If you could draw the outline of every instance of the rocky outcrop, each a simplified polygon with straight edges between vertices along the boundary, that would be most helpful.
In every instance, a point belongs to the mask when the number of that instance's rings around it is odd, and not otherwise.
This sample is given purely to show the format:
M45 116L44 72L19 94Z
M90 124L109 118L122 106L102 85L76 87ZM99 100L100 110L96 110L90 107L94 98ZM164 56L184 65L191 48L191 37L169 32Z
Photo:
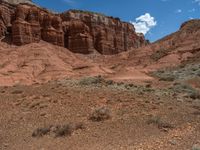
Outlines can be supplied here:
M15 4L26 3L32 4L32 0L3 0L3 1L11 4Z
M194 19L187 21L183 23L178 31L171 34L159 40L152 44L153 49L157 50L158 49L166 50L171 51L175 51L173 50L177 49L180 51L186 51L191 49L195 49L199 48L199 44L200 28L200 20L198 19Z
M34 42L38 42L41 40L43 40L56 45L63 46L64 46L64 33L62 29L62 21L60 17L52 14L44 10L38 8L34 6L20 5L18 5L16 9L15 14L14 20L12 24L12 38L13 44L18 45L22 45Z
M90 30L88 26L81 21L77 20L71 20L73 21L64 22L67 24L64 24L65 36L65 46L69 49L74 52L79 53L87 54L94 51L94 44L92 35L89 32Z
M11 26L12 13L13 15L15 11L14 12L14 7L6 3L2 4L0 6L0 38L4 37L6 34L8 29L9 30Z
M64 33L62 29L62 21L60 17L56 16L52 16L48 14L45 14L41 23L42 23L41 38L46 41L53 44L61 46L64 46Z
M118 18L108 17L101 14L94 13L82 11L72 10L66 12L61 14L54 14L46 10L31 4L26 4L12 5L1 1L0 8L0 37L6 36L11 38L12 43L18 46L43 40L53 44L68 48L71 52L87 54L98 51L99 53L108 55L112 54L116 54L121 52L126 51L132 48L137 48L147 44L147 42L143 35L136 34L133 24L122 22Z
M16 10L15 17L15 18L12 24L12 38L13 44L20 45L26 44L34 42L39 42L40 40L41 34L39 20L39 13L37 9L38 8L35 8L29 9L21 5L19 5Z
M77 41L85 41L89 47L87 48L91 49L95 49L99 52L103 54L114 54L129 50L129 49L133 48L137 48L147 44L146 40L145 40L143 35L137 35L135 32L134 26L133 25L129 23L121 22L119 18L108 17L101 14L94 13L83 11L73 10L71 10L62 14L61 13L62 20L70 22L71 21L77 20L82 23L82 28L74 30L78 31L79 29L82 36L78 36L76 37ZM75 44L71 45L71 41L68 41L71 46L71 47L68 48L71 49L75 51L79 51L80 47L72 46L77 44ZM74 34L78 34L76 33L71 33Z

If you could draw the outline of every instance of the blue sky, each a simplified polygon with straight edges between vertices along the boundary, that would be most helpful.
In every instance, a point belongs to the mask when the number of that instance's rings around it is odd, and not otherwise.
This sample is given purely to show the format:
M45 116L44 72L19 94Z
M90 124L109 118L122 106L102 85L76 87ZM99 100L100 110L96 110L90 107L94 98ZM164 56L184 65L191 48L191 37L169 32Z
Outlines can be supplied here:
M131 21L136 27L138 32L142 32L145 33L146 38L152 41L158 40L164 36L169 34L178 30L180 26L183 22L192 18L200 18L200 0L32 0L36 3L44 7L52 10L57 12L61 12L65 11L69 9L77 9L93 11L103 13L109 16L119 17L121 20L129 22Z

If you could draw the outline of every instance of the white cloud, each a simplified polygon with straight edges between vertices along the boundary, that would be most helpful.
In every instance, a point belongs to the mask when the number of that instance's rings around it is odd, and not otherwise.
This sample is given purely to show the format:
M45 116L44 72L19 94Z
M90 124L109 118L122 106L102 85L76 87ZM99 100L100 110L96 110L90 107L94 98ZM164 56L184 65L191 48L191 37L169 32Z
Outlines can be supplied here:
M200 6L200 0L194 0L194 3L198 3Z
M65 2L70 5L73 5L75 2L72 0L62 0Z
M137 33L143 33L144 35L148 33L150 29L156 26L157 25L157 21L156 23L154 16L153 18L149 13L144 13L146 14L139 16L141 17L136 18L135 21L131 21L129 22L133 24L135 28Z
M187 11L191 13L196 11L196 9L194 8Z
M181 9L177 9L176 12L177 13L182 13L182 10Z

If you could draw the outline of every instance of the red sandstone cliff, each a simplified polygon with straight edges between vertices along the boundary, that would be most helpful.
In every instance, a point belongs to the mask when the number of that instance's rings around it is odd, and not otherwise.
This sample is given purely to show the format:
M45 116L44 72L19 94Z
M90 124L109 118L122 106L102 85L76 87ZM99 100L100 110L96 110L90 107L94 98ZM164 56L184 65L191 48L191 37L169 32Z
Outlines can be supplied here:
M143 80L150 79L146 73L153 70L166 67L176 66L184 61L191 60L192 62L199 61L200 53L200 44L199 40L200 32L200 20L191 20L185 23L181 26L180 30L160 40L145 47L140 46L147 44L143 36L138 36L134 31L134 27L130 24L121 22L120 20L89 12L69 11L62 14L54 14L46 10L29 4L13 5L6 3L1 3L0 8L0 36L3 41L11 42L16 45L22 46L14 46L0 41L0 85L11 85L18 83L31 84L35 82L45 82L50 80L59 79L67 77L75 77L101 75L105 76L110 79L117 80ZM67 48L74 52L88 54L88 53L98 51L103 54L113 54L129 50L129 51L115 55L108 56L100 55L94 55L94 57L90 57L83 55L71 53ZM134 47L142 47L137 49ZM53 45L48 43L53 43Z
M0 35L1 39L10 40L14 44L19 46L30 43L37 42L41 40L47 41L47 42L67 48L73 52L86 54L97 51L102 54L114 54L126 51L132 48L137 48L148 44L143 35L136 34L133 24L122 22L118 18L108 17L100 14L83 11L71 10L61 14L54 14L49 11L30 4L23 4L15 5L0 1Z
M101 14L94 13L92 14L89 12L73 10L68 11L62 14L61 15L62 20L70 23L68 35L69 39L72 43L71 45L69 41L69 49L71 49L76 52L79 51L81 45L89 45L89 49L95 49L99 52L103 54L113 54L121 52L126 51L132 48L137 48L142 46L146 44L146 42L143 35L142 36L136 35L134 27L131 23L121 22L120 19L111 17L107 17ZM75 45L77 39L78 42L80 39L80 45ZM81 40L81 38L85 38L85 40Z

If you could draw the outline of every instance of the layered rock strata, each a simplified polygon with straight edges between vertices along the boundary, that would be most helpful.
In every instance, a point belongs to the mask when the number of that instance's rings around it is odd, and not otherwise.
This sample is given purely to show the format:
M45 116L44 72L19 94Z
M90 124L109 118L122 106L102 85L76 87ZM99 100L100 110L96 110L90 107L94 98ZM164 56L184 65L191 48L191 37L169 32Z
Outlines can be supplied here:
M132 24L120 21L120 19L111 17L103 16L105 15L90 12L74 10L70 10L64 13L60 14L55 14L45 9L36 6L31 4L24 3L13 5L6 2L0 1L0 38L7 36L11 38L12 43L18 46L43 40L53 44L68 48L71 52L87 54L97 51L102 54L108 55L115 54L132 49L133 48L137 48L148 44L143 35L139 34L136 34L134 27Z

